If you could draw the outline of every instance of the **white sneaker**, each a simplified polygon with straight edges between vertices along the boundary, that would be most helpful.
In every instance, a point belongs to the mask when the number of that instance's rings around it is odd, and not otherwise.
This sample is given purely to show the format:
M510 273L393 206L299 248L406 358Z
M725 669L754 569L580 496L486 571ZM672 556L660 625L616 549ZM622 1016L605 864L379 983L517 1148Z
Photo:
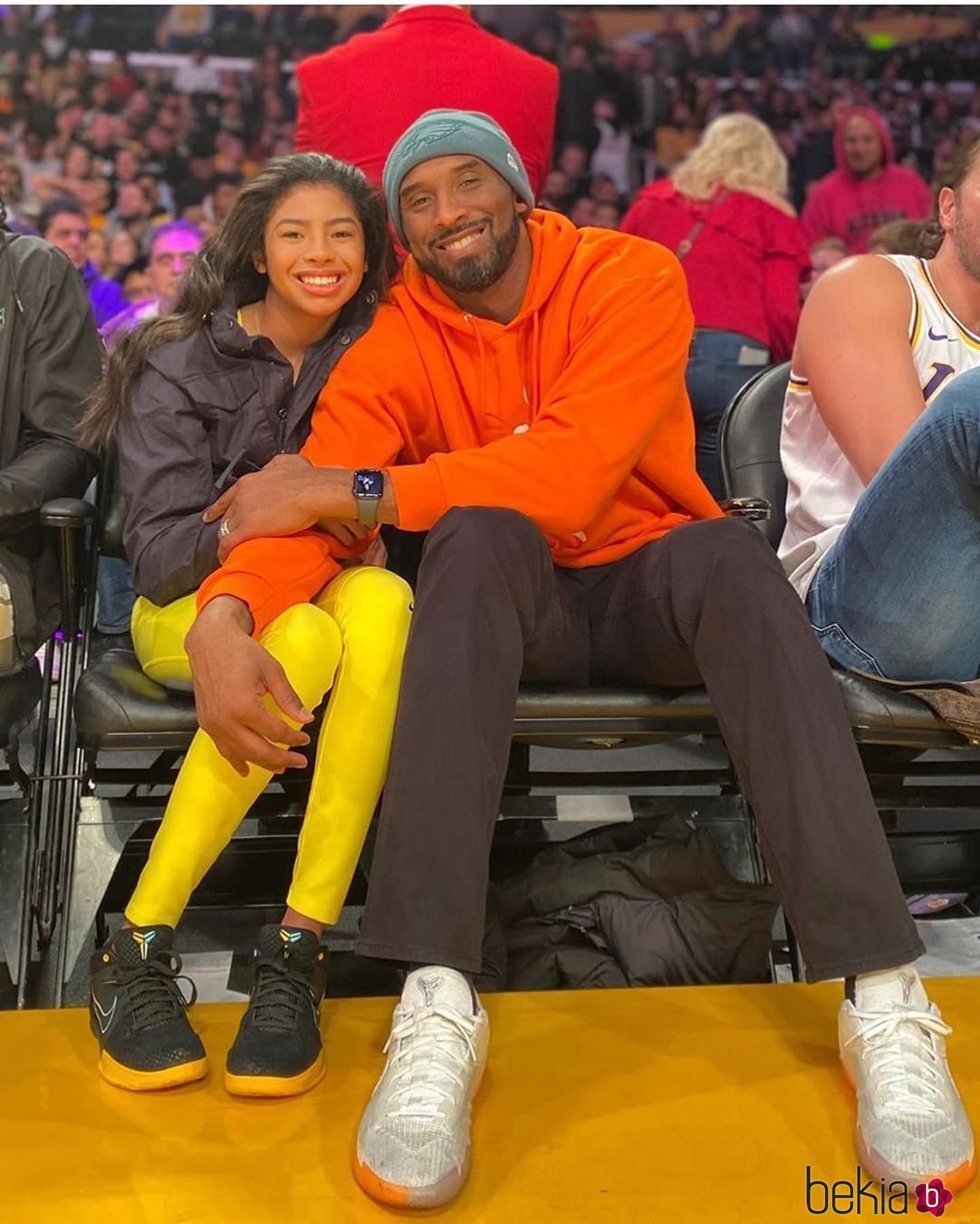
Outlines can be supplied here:
M839 1041L842 1063L856 1091L858 1108L856 1137L859 1159L867 1172L888 1184L894 1181L904 1182L910 1189L938 1175L947 1189L958 1192L972 1180L975 1172L973 1132L947 1065L944 1038L953 1030L943 1021L939 1009L930 1002L914 968L859 977L856 986L856 1005L845 999L839 1011Z
M391 1033L385 1048L389 1060L362 1118L358 1134L354 1171L358 1184L371 1198L394 1207L425 1208L446 1203L460 1191L469 1173L471 1104L486 1064L489 1035L488 1019L466 979L453 969L434 967L415 970L407 978L400 1002L395 1008Z

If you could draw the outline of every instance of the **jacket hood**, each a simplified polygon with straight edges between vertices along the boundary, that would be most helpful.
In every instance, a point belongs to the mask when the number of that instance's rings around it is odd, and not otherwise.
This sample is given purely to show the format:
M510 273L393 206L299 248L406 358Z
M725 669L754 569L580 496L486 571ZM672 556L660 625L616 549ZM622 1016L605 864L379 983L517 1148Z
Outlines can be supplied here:
M883 166L886 167L894 162L894 147L890 129L884 119L874 108L855 106L847 109L838 121L834 131L833 144L836 165L838 170L849 177L854 178L848 167L844 153L844 131L847 123L853 116L859 116L871 122L877 131L882 144L883 156Z
M532 267L523 302L515 318L506 325L506 329L518 328L542 308L556 288L578 245L579 232L573 223L560 214L546 210L534 210L528 215L527 228L533 250ZM445 325L470 332L480 320L462 311L439 286L433 278L422 272L414 258L409 257L403 271L403 285L418 307Z

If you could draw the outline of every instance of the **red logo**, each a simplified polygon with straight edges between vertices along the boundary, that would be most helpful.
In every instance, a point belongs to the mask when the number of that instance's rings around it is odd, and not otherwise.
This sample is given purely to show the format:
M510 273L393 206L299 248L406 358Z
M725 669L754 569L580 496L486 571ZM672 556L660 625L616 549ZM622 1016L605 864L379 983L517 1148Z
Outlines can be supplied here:
M937 1217L943 1216L946 1206L953 1201L953 1193L945 1188L941 1179L935 1177L927 1183L918 1184L914 1189L917 1197L916 1210L921 1213L930 1213Z

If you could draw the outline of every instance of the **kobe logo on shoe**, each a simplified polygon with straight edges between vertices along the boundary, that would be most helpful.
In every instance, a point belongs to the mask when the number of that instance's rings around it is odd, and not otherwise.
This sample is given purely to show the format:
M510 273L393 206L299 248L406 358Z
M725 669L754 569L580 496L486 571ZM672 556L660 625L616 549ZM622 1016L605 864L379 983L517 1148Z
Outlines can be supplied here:
M156 931L151 930L146 932L133 932L133 939L139 948L142 961L147 960L148 953L150 945L156 936Z
M434 995L440 984L439 979L429 979L421 978L416 982L423 996L423 1005L426 1007L434 1007Z

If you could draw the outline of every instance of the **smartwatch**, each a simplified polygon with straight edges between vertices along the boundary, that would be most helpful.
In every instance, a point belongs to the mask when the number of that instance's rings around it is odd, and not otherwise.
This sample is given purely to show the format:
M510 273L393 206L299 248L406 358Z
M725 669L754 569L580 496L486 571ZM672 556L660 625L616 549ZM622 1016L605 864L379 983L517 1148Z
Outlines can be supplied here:
M383 472L375 469L360 469L354 472L352 491L357 507L357 521L365 527L374 528L377 523L378 505L384 493L385 481Z

